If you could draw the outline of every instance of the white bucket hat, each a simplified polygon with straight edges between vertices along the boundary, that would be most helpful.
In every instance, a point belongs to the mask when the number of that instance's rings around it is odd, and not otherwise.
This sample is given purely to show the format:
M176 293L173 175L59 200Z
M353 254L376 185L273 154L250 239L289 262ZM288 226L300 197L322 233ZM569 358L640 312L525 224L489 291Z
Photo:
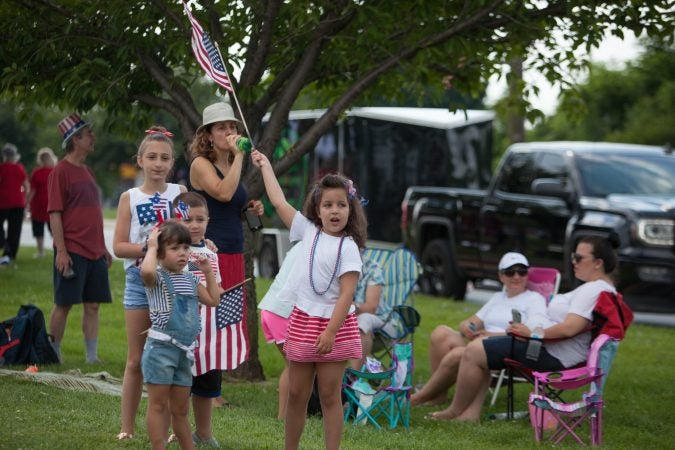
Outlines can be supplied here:
M232 107L227 99L224 101L209 105L203 111L203 124L197 129L197 133L201 131L204 127L217 122L230 121L234 121L238 123L242 122L236 118Z
M530 266L526 257L520 253L513 252L509 252L504 254L500 261L498 266L498 270L504 270L519 264L528 267Z

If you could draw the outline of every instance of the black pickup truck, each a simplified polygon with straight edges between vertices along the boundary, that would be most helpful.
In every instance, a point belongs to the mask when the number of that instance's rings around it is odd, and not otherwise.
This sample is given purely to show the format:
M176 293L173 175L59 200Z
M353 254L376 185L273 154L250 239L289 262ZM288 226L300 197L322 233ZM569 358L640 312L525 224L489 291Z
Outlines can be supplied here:
M511 145L505 154L487 190L418 186L408 188L402 204L401 226L404 243L416 253L424 268L421 289L428 294L464 298L467 280L497 279L496 267L499 259L506 251L520 251L528 257L531 265L555 267L562 272L562 290L570 289L579 282L573 278L570 257L578 240L585 235L611 236L618 243L619 267L616 277L618 287L633 308L640 311L675 312L675 156L669 148L608 143L568 142L534 142Z

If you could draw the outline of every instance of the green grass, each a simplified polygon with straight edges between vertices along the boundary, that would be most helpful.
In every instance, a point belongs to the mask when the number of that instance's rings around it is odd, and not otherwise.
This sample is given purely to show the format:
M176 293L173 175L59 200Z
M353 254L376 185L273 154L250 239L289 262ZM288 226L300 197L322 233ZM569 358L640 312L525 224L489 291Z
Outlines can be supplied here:
M675 365L671 344L675 339L675 329L633 325L619 350L607 387L603 437L606 448L670 448L675 440L674 394L671 386ZM113 439L119 430L119 398L100 394L80 393L3 377L0 384L4 408L0 425L0 449L147 448L149 444L144 425L145 400L137 420L137 437L132 441L117 442ZM435 408L413 408L410 429L378 431L371 426L346 425L341 447L346 449L535 448L532 431L528 420L492 422L486 419L480 424L441 423L425 420L424 415ZM225 448L246 449L279 449L283 442L283 424L276 420L276 381L282 366L277 350L261 340L260 357L268 380L262 383L234 382L224 384L224 396L235 406L214 411L214 433ZM44 367L43 371L61 372L76 368L86 371L107 371L118 378L122 376L126 351L126 342L121 301L124 281L121 263L116 261L110 273L114 302L101 308L100 355L105 364L91 367L84 364L84 349L80 327L82 307L73 307L62 346L65 361L63 365ZM0 320L15 316L20 304L35 303L49 316L52 304L51 257L40 260L29 259L30 251L19 252L18 267L0 270ZM416 334L415 351L416 361L415 384L428 379L427 345L430 332L439 323L454 325L477 310L478 305L417 295L414 301L422 316L422 323ZM302 449L319 449L323 447L321 421L313 417L308 422L301 444ZM524 407L529 386L519 384L516 391L518 408ZM259 299L269 285L269 280L258 279L257 284ZM505 407L503 394L495 409L485 408L485 413L504 411Z

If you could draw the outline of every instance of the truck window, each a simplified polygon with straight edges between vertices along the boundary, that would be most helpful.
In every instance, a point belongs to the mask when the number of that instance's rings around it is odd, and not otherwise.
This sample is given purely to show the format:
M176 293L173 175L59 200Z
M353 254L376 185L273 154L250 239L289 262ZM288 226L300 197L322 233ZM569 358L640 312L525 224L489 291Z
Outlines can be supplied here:
M551 153L543 152L538 154L538 157L536 162L535 179L544 178L550 178L560 180L566 187L569 177L569 172L563 155L556 153Z
M503 192L521 194L529 194L531 182L534 178L534 153L524 152L511 152L501 171L501 175L497 185L497 189Z

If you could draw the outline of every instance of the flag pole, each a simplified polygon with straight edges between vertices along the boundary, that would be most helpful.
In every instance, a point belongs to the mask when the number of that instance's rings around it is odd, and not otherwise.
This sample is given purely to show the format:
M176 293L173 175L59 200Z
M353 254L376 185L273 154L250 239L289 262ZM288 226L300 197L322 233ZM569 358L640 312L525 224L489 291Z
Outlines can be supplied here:
M214 40L213 42L221 60L223 63L223 68L227 76L230 81L231 87L231 93L235 101L235 104L240 115L247 135L250 140L254 149L256 147L251 134L248 128L247 123L244 116L237 97L234 87L234 85L225 64L225 61L222 57L218 43Z

